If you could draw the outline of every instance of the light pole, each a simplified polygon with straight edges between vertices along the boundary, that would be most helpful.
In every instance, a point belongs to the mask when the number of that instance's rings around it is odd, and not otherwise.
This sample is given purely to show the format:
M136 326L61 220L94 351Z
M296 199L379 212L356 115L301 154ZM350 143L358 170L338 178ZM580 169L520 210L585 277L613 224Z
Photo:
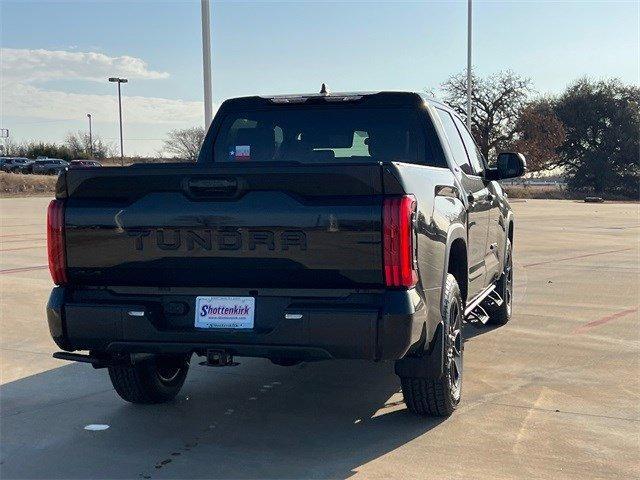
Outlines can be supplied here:
M121 83L126 83L129 81L125 78L111 77L107 81L117 83L118 93L119 118L120 138L120 146L121 166L123 166L124 159L123 150L123 140L122 119L121 96Z
M90 153L92 160L93 158L93 153L92 134L92 118L91 114L87 113L88 120L89 124L89 141Z
M471 131L472 99L471 100L472 90L472 16L472 0L468 0L468 27L467 50L467 121L467 126L470 132Z
M203 55L203 69L204 91L205 128L205 134L210 124L212 119L212 91L211 68L211 56L210 33L210 9L209 0L201 0L202 41Z

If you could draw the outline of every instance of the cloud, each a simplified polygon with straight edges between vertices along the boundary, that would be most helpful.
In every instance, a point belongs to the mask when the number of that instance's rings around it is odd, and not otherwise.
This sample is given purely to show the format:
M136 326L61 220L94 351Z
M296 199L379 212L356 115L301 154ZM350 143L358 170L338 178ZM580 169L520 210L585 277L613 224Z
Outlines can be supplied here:
M0 53L3 81L15 81L27 83L60 79L98 81L103 82L109 76L119 76L134 79L164 79L169 77L170 73L150 70L146 62L139 58L128 56L119 56L115 57L96 52L73 52L58 50L1 48Z
M31 85L18 83L5 90L2 99L3 115L21 117L34 117L46 119L72 120L82 118L90 111L95 121L114 121L117 117L117 96L113 95L82 94L43 90ZM180 124L200 123L203 116L203 102L178 100L155 97L123 96L122 103L124 120L131 123Z
M143 59L127 56L111 57L97 52L72 52L56 50L37 50L0 48L2 69L0 104L3 117L26 117L61 121L83 119L87 112L91 113L95 121L111 122L117 120L117 97L113 95L85 94L46 89L41 82L63 78L71 80L84 80L105 82L107 77L116 75L132 79L155 80L167 78L169 73L151 70ZM203 102L154 97L129 96L125 94L123 98L123 115L125 123L160 124L173 127L200 124L203 117Z

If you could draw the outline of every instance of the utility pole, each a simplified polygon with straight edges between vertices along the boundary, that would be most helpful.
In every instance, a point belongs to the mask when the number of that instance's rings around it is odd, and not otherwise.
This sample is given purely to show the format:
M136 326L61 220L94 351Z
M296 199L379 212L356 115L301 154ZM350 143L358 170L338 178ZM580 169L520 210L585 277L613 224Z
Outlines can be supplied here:
M89 145L91 158L93 159L93 152L92 133L92 118L91 114L87 113L88 120L89 124Z
M472 94L472 21L472 0L468 0L468 22L467 55L467 126L471 133L472 100L471 98Z
M110 77L108 82L116 82L118 89L118 97L119 117L120 139L120 147L121 167L124 163L123 146L123 139L122 118L121 95L121 83L127 83L128 81L126 78Z
M208 129L212 119L212 90L211 67L211 46L210 23L210 4L209 0L201 0L202 41L203 57L203 76L204 90L205 134Z

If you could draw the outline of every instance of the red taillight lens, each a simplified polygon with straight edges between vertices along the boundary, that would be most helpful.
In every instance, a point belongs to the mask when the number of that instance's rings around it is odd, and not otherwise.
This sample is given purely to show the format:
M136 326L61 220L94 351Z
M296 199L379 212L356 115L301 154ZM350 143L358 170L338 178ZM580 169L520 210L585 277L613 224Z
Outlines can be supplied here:
M414 228L413 221L416 208L416 201L414 195L407 195L400 197L385 198L383 206L383 254L385 278L385 284L389 287L402 287L409 288L414 286L417 282L417 273L414 255Z
M49 205L47 212L47 240L48 260L49 268L53 282L57 285L63 285L67 283L65 246L64 233L64 205L62 201L58 200L52 200Z

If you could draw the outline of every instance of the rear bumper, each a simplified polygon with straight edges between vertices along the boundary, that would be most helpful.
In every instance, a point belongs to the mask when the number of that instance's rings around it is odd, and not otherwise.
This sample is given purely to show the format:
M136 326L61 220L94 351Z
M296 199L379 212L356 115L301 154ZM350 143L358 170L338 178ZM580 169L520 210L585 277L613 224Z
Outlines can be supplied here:
M423 299L416 291L328 292L327 296L303 291L258 292L256 296L256 323L253 331L193 329L193 307L196 294L150 294L146 292L116 292L107 289L77 290L57 286L52 292L47 307L47 315L51 335L60 348L67 351L86 350L102 353L204 353L207 349L226 350L238 356L299 359L303 360L344 359L392 360L404 357L407 352L424 344L427 309ZM302 314L302 319L286 319L286 313ZM142 316L131 316L131 311L144 311ZM248 295L248 291L237 291L238 295Z

